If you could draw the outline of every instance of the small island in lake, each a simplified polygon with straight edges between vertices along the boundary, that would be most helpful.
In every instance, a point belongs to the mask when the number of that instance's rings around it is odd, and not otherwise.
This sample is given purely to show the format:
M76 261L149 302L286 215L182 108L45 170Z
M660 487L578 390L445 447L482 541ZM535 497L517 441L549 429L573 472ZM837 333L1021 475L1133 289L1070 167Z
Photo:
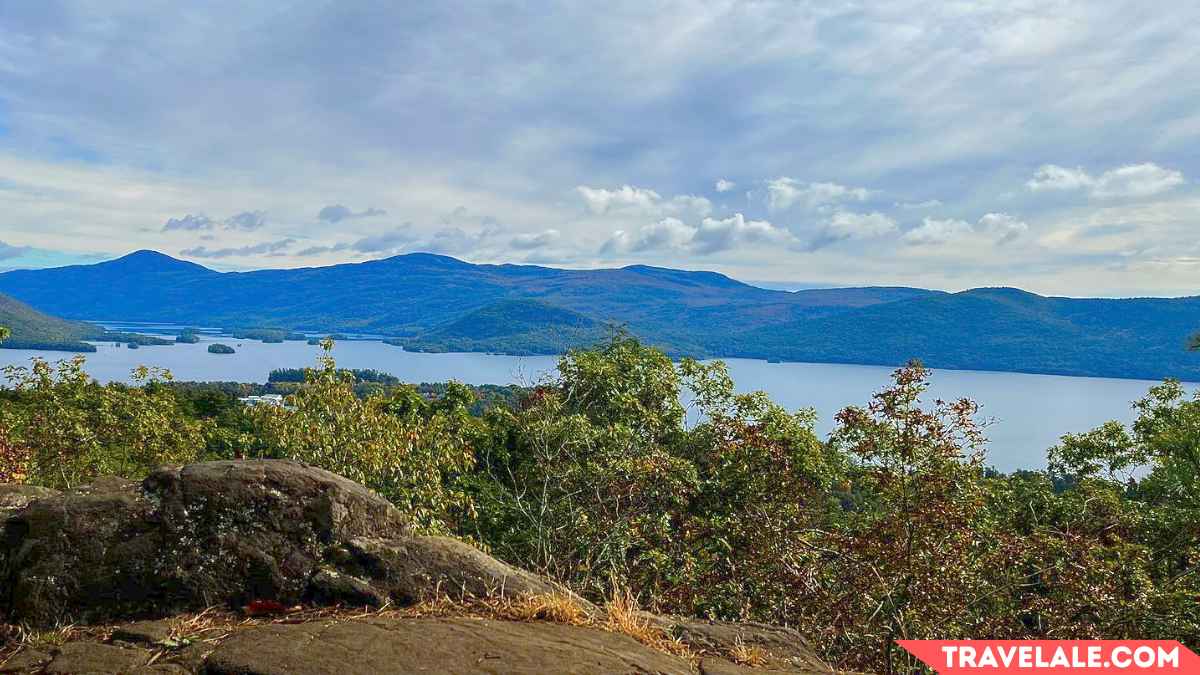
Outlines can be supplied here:
M232 354L236 353L233 347L219 343L213 343L208 346L207 351L213 354Z

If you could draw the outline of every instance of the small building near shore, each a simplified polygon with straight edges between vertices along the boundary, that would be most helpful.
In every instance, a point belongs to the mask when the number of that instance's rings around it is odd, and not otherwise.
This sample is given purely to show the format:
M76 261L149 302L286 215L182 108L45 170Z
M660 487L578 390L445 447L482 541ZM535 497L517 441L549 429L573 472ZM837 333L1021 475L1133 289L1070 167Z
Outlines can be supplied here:
M243 404L251 406L264 405L268 405L280 407L284 406L284 397L279 394L265 394L263 395L254 395L243 397L239 397L238 401Z

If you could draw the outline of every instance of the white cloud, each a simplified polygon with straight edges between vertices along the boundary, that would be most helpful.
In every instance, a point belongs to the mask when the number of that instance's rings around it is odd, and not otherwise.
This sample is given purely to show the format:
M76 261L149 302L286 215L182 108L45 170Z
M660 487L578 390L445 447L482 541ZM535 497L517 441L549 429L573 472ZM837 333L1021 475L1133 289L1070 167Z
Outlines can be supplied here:
M1040 166L1032 178L1025 185L1032 191L1062 190L1060 191L1074 190L1089 187L1093 184L1093 178L1081 168L1071 169L1051 164Z
M1029 229L1028 224L1010 215L1002 213L988 213L981 217L977 225L978 229L994 238L997 243L1002 244L1010 242L1025 234Z
M772 211L783 211L798 205L808 209L817 209L839 203L850 201L865 201L870 195L870 191L860 187L849 187L831 182L817 182L803 183L788 177L780 177L768 182L766 201L768 209Z
M678 0L666 8L628 0L552 13L521 3L497 12L491 1L422 7L419 22L405 3L376 3L349 11L342 3L293 3L286 12L250 3L231 13L217 3L193 6L183 21L171 7L109 3L7 3L0 29L4 141L0 150L0 238L44 250L122 253L135 248L236 247L293 236L302 241L284 257L246 259L248 267L335 263L424 246L473 247L465 256L476 262L511 262L545 230L560 231L559 244L531 250L551 264L576 264L559 251L595 251L614 229L632 233L670 217L699 229L705 217L726 221L731 211L670 196L691 190L745 209L744 220L785 224L802 240L820 234L839 211L881 211L901 221L966 214L974 234L915 265L921 247L904 247L894 232L801 256L785 245L748 246L745 255L703 259L691 248L649 261L682 266L697 263L758 278L786 278L802 263L811 280L946 285L1003 282L1068 293L1091 287L1095 258L1154 249L1159 260L1195 240L1198 155L1186 150L1200 127L1196 89L1178 84L1196 80L1198 3L1173 3L1170 13L1145 11L1145 3L1018 0L944 3ZM1001 224L983 234L976 216L990 211L1015 213L1037 225L1039 258L988 255L983 244L1003 238ZM1195 279L1129 269L1102 277L1107 290L1195 289ZM649 202L586 208L576 185L605 186L619 193L623 181L656 189ZM460 204L512 227L503 237L474 238L481 221L441 219ZM419 224L377 252L352 249L406 219ZM254 235L220 225L231 215L258 209L270 215ZM215 227L160 233L166 220L208 213ZM1062 175L1039 175L1037 193L1023 186L1045 157L1064 157ZM372 205L403 215L399 220L339 217L337 213L370 213ZM1049 249L1040 240L1079 227L1069 246ZM857 231L841 215L825 238ZM892 202L934 196L947 208ZM722 194L714 179L732 175L739 186ZM12 259L37 266L61 260L30 255ZM775 189L775 211L770 211L770 179L791 176ZM323 205L344 206L325 221L315 218ZM1161 171L1117 167L1152 160Z
M696 234L697 229L674 217L669 217L641 227L634 231L616 230L601 248L601 254L612 255L626 253L638 253L657 250L685 250Z
M902 238L906 243L915 245L922 244L941 244L954 239L969 235L974 231L970 223L957 219L943 219L925 218L920 226L905 233Z
M849 238L861 239L881 236L893 232L896 228L896 222L890 217L878 212L874 212L863 214L843 211L835 214L828 224L827 231Z
M612 190L580 185L575 189L583 199L588 209L595 214L604 214L616 209L633 207L644 210L652 209L661 202L662 198L660 194L652 190L639 188L628 185Z
M1142 198L1161 194L1183 184L1185 180L1181 171L1161 167L1153 163L1142 163L1119 167L1104 172L1096 178L1080 167L1072 169L1050 164L1039 168L1032 179L1025 184L1032 191L1064 191L1087 190L1091 196L1103 199L1126 198Z
M729 192L736 187L736 183L732 181L722 178L720 178L715 182L714 189L719 193Z
M702 254L730 250L744 244L779 243L789 243L793 240L791 234L765 220L749 220L741 213L737 213L725 219L703 218L691 242L692 248L697 252Z
M685 216L692 215L703 217L712 212L712 204L707 198L691 195L679 195L666 199L656 191L628 185L615 189L596 188L581 185L576 187L576 191L583 200L588 211L595 215L620 214L634 214L654 216Z
M749 220L740 212L723 219L705 217L698 226L689 225L676 218L670 217L641 227L634 231L617 230L603 245L600 252L607 256L655 251L675 251L708 254L733 250L745 245L772 243L791 245L796 241L790 233L764 220Z
M1150 197L1170 190L1186 182L1181 171L1162 168L1152 163L1141 164L1124 166L1104 173L1097 180L1092 191L1093 195L1102 198L1137 197Z
M974 224L958 219L943 219L925 218L919 226L906 232L901 238L908 245L940 245L973 238L979 238L993 244L1006 244L1021 236L1030 229L1026 223L1010 215L1002 213L987 213Z

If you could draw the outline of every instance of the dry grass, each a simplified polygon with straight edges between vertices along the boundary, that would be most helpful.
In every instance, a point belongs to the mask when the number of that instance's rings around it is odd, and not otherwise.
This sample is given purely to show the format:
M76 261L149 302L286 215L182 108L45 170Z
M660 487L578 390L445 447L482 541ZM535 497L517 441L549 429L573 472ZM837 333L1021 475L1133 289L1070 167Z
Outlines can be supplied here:
M497 608L497 613L507 620L522 621L545 621L576 626L585 625L591 620L588 614L575 598L565 593L557 593L528 596L503 602Z
M692 661L698 658L684 643L653 624L640 610L632 594L625 591L614 593L601 614L591 611L573 594L562 592L508 598L495 596L484 598L438 596L410 606L396 607L388 604L376 609L351 609L334 607L308 608L295 607L275 615L251 616L224 608L213 607L198 613L180 615L171 619L170 638L153 646L152 664L184 647L200 643L213 648L238 630L258 625L302 623L317 621L352 621L368 619L397 619L467 617L526 622L546 622L597 629L626 635L647 646ZM109 640L115 626L64 627L46 631L32 631L16 626L0 626L0 666L24 649L48 651L69 641L82 640L101 642Z
M762 647L758 645L748 645L738 638L730 649L729 656L732 661L739 664L757 668L769 665L770 657L769 653Z
M6 664L13 656L25 650L49 651L70 641L83 639L106 640L111 630L105 627L81 627L69 625L47 630L32 630L22 626L8 625L0 625L0 666Z
M614 591L605 607L607 616L606 621L601 627L609 631L626 635L647 646L690 660L695 660L696 656L687 645L677 638L671 636L661 628L653 625L642 612L631 592L619 589Z

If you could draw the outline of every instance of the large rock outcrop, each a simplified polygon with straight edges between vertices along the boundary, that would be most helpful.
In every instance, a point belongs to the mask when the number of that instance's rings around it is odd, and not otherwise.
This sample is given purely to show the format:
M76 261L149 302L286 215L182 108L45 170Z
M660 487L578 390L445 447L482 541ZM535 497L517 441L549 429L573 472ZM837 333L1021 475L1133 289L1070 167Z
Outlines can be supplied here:
M48 648L26 648L7 658L0 652L0 673L91 673L229 675L344 675L348 673L413 674L521 674L570 673L578 675L633 674L685 675L826 674L833 671L807 654L798 659L776 657L753 668L725 658L730 644L713 644L724 651L697 653L690 658L666 653L621 634L595 628L542 622L517 622L465 616L459 617L330 619L219 628L217 640L150 640L161 622L155 622L148 631L139 625L117 629L106 643L90 637ZM757 640L752 630L745 638Z
M47 492L8 515L0 542L0 614L9 621L41 626L165 615L217 605L242 605L260 599L287 605L310 601L326 604L377 605L389 600L408 604L434 592L473 594L532 594L554 590L546 580L494 560L466 544L449 538L413 536L411 521L379 495L335 474L289 460L211 462L161 469L139 483L109 477L64 493Z
M642 626L654 635L613 627L601 610L540 577L504 564L459 540L415 535L410 520L377 494L334 474L293 461L219 461L158 470L140 483L108 477L68 492L0 485L0 623L51 627L63 624L93 624L61 644L21 640L17 627L0 625L0 673L204 673L341 675L348 672L411 673L675 673L697 675L744 675L763 671L734 663L753 651L766 669L794 673L830 672L798 634L785 628L644 615ZM513 621L511 613L484 611L497 596L512 598L511 608L564 597L580 611L569 619ZM403 606L432 598L490 598L487 602L440 603L369 613L310 606ZM279 618L246 618L236 610L248 604L283 608L301 603L311 608ZM219 604L231 608L217 627L201 628ZM670 637L687 646L688 654L658 649Z

